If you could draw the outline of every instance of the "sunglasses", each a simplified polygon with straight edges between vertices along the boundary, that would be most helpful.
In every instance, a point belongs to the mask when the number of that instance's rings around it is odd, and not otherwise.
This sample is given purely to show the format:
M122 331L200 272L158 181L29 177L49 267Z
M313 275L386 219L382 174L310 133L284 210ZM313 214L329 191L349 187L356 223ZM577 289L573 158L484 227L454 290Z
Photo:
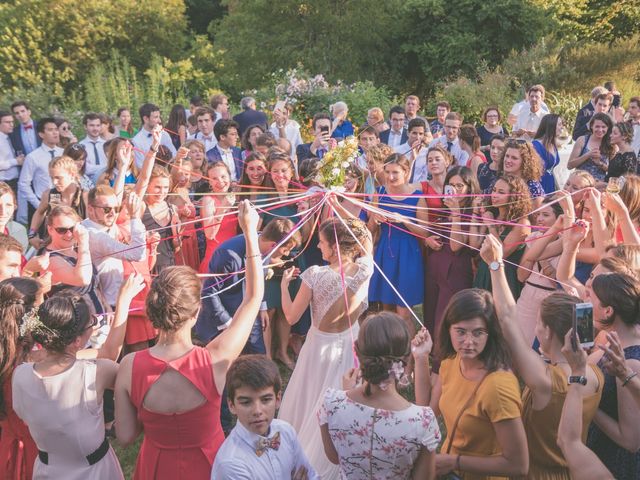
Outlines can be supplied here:
M522 139L515 139L511 138L510 140L509 138L505 144L505 146L512 146L526 144L527 142L526 140Z
M108 325L108 319L107 315L101 314L92 314L90 318L90 321L86 328L87 330L90 329L95 328L96 326L100 328L104 326Z
M54 230L60 235L64 235L70 232L74 232L73 231L75 228L75 226L71 226L73 227L54 227Z
M76 151L80 151L80 150L84 151L86 150L85 146L79 143L76 143L71 146L72 151L73 150Z
M106 216L112 212L113 212L117 214L120 212L121 208L120 206L111 207L107 206L106 207L100 206L92 205L92 207L97 209L101 209Z

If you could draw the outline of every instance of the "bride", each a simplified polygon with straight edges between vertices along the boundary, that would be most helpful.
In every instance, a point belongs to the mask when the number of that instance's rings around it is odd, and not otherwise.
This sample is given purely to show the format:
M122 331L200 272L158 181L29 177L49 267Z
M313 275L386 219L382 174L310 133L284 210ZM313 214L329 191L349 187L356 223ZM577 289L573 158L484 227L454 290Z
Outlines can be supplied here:
M370 232L362 221L355 219L342 220L335 218L322 222L319 231L319 248L328 266L313 266L301 273L302 285L294 300L290 298L288 285L297 271L292 267L284 272L282 280L282 309L289 324L295 324L307 307L311 305L312 324L283 398L278 417L288 422L296 429L301 444L312 465L323 480L339 478L339 468L328 460L325 454L319 426L316 414L322 402L324 392L329 388L341 388L342 376L354 366L353 340L358 336L359 327L358 319L366 309L369 280L373 272L372 243Z

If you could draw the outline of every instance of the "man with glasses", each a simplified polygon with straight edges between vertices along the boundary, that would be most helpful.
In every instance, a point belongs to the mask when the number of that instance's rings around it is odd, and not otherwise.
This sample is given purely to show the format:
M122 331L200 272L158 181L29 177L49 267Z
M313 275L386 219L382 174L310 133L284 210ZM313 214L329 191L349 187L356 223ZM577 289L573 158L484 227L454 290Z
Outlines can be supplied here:
M407 142L408 138L407 130L405 127L405 121L406 115L403 107L399 106L395 106L390 109L389 116L391 124L391 128L380 133L380 141L385 144L393 148L397 147Z
M460 166L465 166L469 157L468 153L461 148L458 136L460 128L463 118L458 112L451 112L446 115L444 125L444 135L437 138L432 141L429 146L430 148L436 145L440 145L449 152Z
M108 304L114 307L120 287L124 279L123 261L141 261L146 259L146 229L141 220L141 201L135 193L130 193L126 206L130 218L131 238L129 245L118 241L118 229L115 223L120 209L115 191L109 186L101 185L89 191L87 211L89 217L82 222L89 232L89 242L92 259L98 273L98 279L101 289Z

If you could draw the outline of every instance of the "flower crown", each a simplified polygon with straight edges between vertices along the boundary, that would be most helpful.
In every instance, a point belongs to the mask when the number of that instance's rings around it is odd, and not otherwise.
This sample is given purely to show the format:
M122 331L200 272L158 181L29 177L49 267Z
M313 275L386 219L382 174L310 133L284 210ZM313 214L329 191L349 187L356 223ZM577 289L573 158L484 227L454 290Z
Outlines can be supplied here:
M42 322L39 317L39 307L34 307L24 314L21 320L19 330L20 337L24 337L28 334L32 334L34 332L38 330L46 330L56 336L56 332L44 324Z

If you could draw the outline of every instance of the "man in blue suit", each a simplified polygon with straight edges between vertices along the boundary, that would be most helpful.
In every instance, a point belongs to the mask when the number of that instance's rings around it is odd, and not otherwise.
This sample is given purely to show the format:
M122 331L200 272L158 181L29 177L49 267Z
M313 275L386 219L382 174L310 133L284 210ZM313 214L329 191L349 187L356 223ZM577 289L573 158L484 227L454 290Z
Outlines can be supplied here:
M239 136L239 126L235 121L221 119L214 125L214 135L217 140L217 144L205 153L209 163L212 163L221 161L225 163L229 169L231 180L236 182L241 178L243 162L240 148L236 147Z
M257 125L263 128L263 131L267 131L268 127L268 120L266 115L264 112L256 110L256 100L252 97L245 97L241 99L241 107L243 111L233 117L233 120L239 124L239 134L241 138L247 129L252 126Z
M315 114L312 120L312 128L314 135L314 141L310 143L299 144L296 149L296 154L299 165L306 158L316 157L321 159L328 150L329 146L329 142L331 135L332 121L330 115L323 112Z
M380 133L380 142L388 145L393 148L397 147L407 142L408 138L408 132L404 125L406 116L404 108L401 106L395 106L390 109L389 115L391 126L391 128Z
M31 117L31 109L25 101L16 101L11 106L11 110L18 122L10 136L11 143L17 156L23 155L26 156L41 145L42 140L37 133L37 123Z

